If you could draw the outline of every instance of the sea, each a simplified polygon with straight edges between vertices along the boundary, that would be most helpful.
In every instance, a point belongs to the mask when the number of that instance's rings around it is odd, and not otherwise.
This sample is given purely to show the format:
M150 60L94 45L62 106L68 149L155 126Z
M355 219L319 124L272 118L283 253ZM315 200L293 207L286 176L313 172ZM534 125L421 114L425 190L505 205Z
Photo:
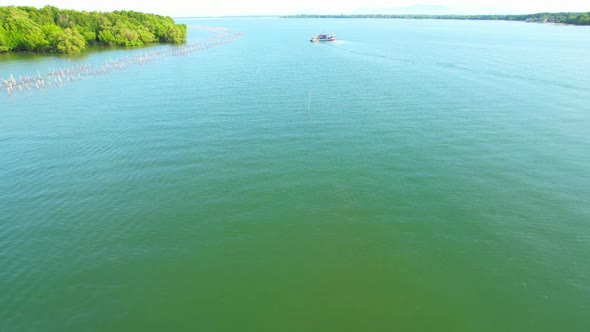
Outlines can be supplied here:
M186 18L189 41L206 43L210 33L201 26L223 27L242 34L238 40L179 56L162 58L106 73L64 80L63 84L20 92L0 91L0 331L573 331L590 329L590 40L590 27L498 21L242 18ZM91 49L78 56L0 53L0 78L41 75L55 68L94 66L173 46L162 45L143 48ZM311 35L334 32L336 42L309 43Z

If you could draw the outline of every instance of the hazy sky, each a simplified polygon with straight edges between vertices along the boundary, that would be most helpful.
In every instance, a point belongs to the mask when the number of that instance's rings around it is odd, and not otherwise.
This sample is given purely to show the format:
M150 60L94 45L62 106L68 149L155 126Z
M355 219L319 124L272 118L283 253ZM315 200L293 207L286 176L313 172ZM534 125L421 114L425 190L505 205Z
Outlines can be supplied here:
M292 1L270 0L198 0L194 3L189 0L167 0L163 1L145 0L95 0L91 1L77 0L0 0L0 5L23 5L41 7L48 4L65 9L91 10L108 11L120 9L128 9L172 16L211 16L234 15L267 15L313 13L347 14L360 13L439 13L443 14L452 13L464 14L491 13L525 13L567 11L590 11L590 0L360 0L356 1L336 0L302 0Z

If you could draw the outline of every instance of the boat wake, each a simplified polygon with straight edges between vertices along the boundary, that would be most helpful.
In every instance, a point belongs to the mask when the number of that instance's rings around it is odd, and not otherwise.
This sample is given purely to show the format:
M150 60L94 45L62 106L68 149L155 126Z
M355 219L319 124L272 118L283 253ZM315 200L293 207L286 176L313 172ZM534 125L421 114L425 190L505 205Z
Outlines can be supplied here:
M363 45L359 43L348 41L343 40L342 43L338 43L338 41L331 43L332 47L340 51L356 56L378 59L395 62L404 63L415 63L415 61L397 57L390 55L376 52L372 52L368 51L368 47L363 47ZM348 47L353 45L355 48Z

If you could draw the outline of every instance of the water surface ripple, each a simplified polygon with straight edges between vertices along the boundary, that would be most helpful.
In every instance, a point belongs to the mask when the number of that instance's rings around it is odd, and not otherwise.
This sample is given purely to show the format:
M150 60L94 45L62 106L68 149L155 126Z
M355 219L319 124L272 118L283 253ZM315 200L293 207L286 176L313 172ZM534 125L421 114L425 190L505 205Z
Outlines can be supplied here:
M585 331L590 324L590 222L590 118L588 114L589 78L581 73L590 66L590 30L584 27L498 22L410 20L288 20L268 19L188 19L187 25L221 26L244 33L241 39L218 47L82 80L56 89L0 96L0 331L184 330L227 331ZM136 50L96 51L71 60L57 56L0 54L0 78L48 69L99 63L133 54ZM335 43L308 43L309 35L332 30L339 37ZM207 36L189 28L191 42Z

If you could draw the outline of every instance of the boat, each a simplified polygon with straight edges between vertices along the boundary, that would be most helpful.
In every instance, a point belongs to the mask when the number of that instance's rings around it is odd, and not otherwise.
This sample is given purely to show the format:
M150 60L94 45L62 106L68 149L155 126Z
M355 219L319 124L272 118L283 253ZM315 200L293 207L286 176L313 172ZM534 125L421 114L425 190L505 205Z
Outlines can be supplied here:
M336 37L335 34L331 33L332 34L320 34L316 36L311 36L313 37L309 40L312 42L327 41L334 41Z

